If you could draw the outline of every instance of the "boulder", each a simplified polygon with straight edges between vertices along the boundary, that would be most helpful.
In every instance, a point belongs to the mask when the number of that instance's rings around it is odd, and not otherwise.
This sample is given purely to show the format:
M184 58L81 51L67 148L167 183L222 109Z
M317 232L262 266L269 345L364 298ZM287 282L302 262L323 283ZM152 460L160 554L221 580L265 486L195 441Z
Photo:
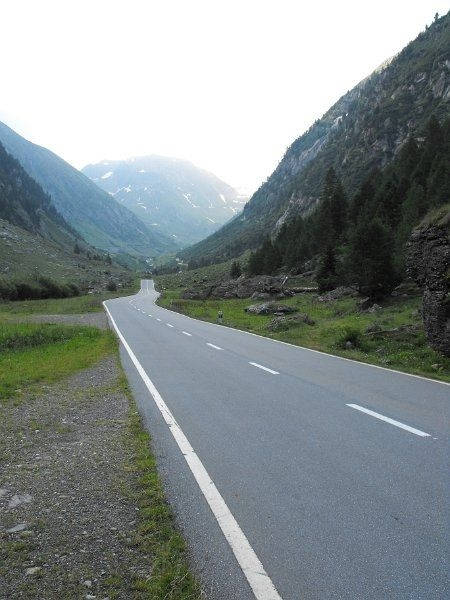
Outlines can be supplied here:
M263 314L261 315L270 314L286 314L296 312L296 309L293 307L273 302L266 302L268 303L250 305L244 309L246 313L247 312L253 314Z
M287 292L291 292L294 296L295 294L312 293L317 293L318 291L318 287L311 287L301 286L299 287L292 287L287 290L284 291Z
M298 313L298 314L286 316L277 316L268 323L266 327L268 330L275 331L279 331L286 330L292 327L298 326L300 324L306 324L311 326L315 324L315 321L309 317L306 313Z
M357 297L358 293L356 289L346 286L341 286L334 289L318 297L317 300L321 302L334 301L346 297Z
M271 296L269 293L263 292L254 292L251 297L251 299L268 300L272 299L271 298Z
M395 297L412 297L420 295L421 291L417 285L412 279L408 278L397 286L392 292L391 295Z
M181 297L184 299L199 300L204 300L210 297L212 288L213 287L209 286L208 287L189 289L184 290Z
M426 336L431 347L447 356L450 356L450 306L449 283L450 245L450 208L448 204L427 217L420 226L413 231L407 246L407 272L423 290L423 299L422 314Z
M368 297L363 297L365 298L361 298L357 303L357 306L359 310L363 311L367 310L371 307L373 303L372 299Z
M263 275L251 278L247 278L243 275L235 280L227 280L220 283L211 290L211 298L247 298L251 297L255 294L268 294L268 298L283 292L283 282L286 277L275 277Z
M374 313L382 309L383 308L379 305L375 303L369 308L368 308L367 312L372 313Z
M376 334L382 331L382 327L377 323L372 323L371 325L367 326L366 330L365 328L365 333L370 335L372 334Z

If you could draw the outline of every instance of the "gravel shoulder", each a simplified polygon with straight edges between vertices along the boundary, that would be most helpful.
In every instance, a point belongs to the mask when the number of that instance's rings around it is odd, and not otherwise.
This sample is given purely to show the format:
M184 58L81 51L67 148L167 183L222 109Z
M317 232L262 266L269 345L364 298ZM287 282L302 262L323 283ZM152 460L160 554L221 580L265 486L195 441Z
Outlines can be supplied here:
M57 384L30 387L9 402L0 405L0 600L25 598L45 600L80 599L198 598L195 581L186 594L149 594L157 574L158 555L153 542L143 532L147 526L142 511L160 510L153 497L161 496L158 475L152 469L152 457L133 402L129 396L116 352L111 356ZM83 315L35 316L33 320L107 327L107 317L101 313ZM171 537L179 535L171 524L169 513L162 524ZM191 573L183 571L183 578L190 581ZM182 557L175 567L185 569ZM184 545L180 542L180 555L184 554Z
M52 323L65 325L81 325L92 326L104 329L109 329L108 320L106 314L102 312L92 312L94 313L74 314L69 315L65 314L45 315L38 314L34 315L29 315L25 318L19 319L22 321L37 323Z

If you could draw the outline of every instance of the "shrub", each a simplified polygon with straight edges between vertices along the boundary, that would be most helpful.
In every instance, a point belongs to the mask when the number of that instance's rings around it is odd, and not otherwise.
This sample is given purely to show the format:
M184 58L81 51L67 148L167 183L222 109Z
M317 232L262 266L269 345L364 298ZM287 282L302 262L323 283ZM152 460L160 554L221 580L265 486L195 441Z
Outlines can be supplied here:
M42 297L42 288L36 284L24 282L16 283L17 299L20 300L31 300L38 299Z
M112 280L110 280L107 285L107 290L112 292L117 291L117 283Z
M338 336L335 343L336 347L343 349L347 349L347 343L349 342L356 348L362 350L366 349L366 344L364 339L359 329L353 327L347 326L342 328L341 332Z

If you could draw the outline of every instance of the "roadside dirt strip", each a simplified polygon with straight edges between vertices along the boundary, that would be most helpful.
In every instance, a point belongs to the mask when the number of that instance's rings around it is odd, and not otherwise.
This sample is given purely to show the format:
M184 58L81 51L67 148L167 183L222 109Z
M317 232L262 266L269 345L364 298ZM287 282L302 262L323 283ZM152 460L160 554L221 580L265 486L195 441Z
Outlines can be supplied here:
M115 354L91 368L81 372L60 383L24 392L17 398L0 405L0 599L36 598L44 600L91 598L143 598L142 584L151 576L151 557L139 546L137 529L138 507L133 492L136 487L136 476L129 467L133 450L127 443L130 403L120 383L121 372ZM105 327L107 323L104 313L89 317L90 324ZM67 323L77 321L67 316L59 320Z

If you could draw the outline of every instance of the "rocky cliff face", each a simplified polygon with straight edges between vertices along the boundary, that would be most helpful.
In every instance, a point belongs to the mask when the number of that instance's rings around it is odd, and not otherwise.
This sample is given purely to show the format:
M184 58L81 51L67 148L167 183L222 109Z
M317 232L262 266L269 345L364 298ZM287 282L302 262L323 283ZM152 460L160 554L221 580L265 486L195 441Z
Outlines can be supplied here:
M425 330L430 345L436 350L442 352L445 356L450 356L450 274L449 270L450 260L450 205L447 205L429 217L417 228L413 231L408 246L408 274L415 279L418 285L423 288L423 307L422 311Z

